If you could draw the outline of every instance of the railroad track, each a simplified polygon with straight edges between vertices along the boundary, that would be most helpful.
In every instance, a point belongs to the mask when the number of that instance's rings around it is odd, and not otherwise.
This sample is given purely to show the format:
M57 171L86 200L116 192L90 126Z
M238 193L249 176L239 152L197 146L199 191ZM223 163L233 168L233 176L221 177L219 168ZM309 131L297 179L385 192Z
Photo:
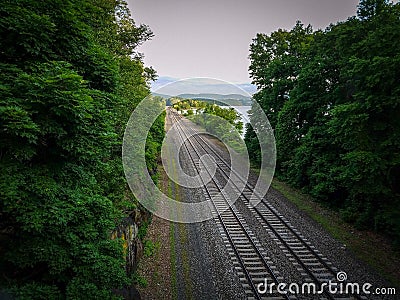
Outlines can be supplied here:
M283 278L279 276L278 272L262 246L250 229L241 215L235 208L225 209L230 206L227 201L226 196L222 191L220 184L216 178L212 178L208 183L205 183L203 187L207 200L212 200L213 207L209 207L215 211L215 218L217 222L221 236L233 262L247 298L250 299L265 299L257 291L256 282L261 282L266 278L271 282L278 284ZM183 144L185 149L193 164L194 168L199 171L201 167L199 163L193 163L200 161L201 153L189 139L186 139L185 129L179 126L178 132L182 140L190 141ZM289 297L283 296L276 293L268 295L268 299L290 299ZM178 118L174 115L173 118Z
M215 206L216 219L221 235L232 258L243 286L249 298L262 299L262 295L257 292L254 282L261 282L266 276L264 270L268 270L269 275L268 282L273 282L277 284L282 280L273 263L258 239L251 231L241 214L233 205L227 211L227 195L221 194L222 188L228 181L230 175L231 183L237 190L238 201L242 201L291 262L301 275L305 283L313 283L319 288L330 281L336 282L336 276L339 270L302 235L286 218L277 211L269 201L255 191L253 186L231 169L230 164L200 135L190 127L178 126L180 137L190 142L184 144L189 157L196 163L195 168L199 171L199 160L202 154L212 154L215 160L222 179L213 178L210 182L204 185L204 189L207 200L212 199ZM321 295L328 299L367 299L366 297L357 295L352 296L334 295L325 292ZM171 110L170 115L175 123L182 117ZM261 202L255 207L250 204L251 197L257 197ZM244 183L244 189L240 190L237 185L238 180ZM282 299L282 295L276 295L277 299ZM270 294L267 299L273 299ZM223 196L216 196L218 194Z

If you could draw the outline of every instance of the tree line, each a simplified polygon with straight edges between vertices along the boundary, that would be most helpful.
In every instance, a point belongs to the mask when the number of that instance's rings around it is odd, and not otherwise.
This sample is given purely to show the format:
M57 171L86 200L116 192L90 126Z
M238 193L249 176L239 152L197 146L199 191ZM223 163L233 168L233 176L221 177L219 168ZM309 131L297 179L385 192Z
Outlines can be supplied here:
M123 241L109 238L111 233L128 211L138 206L127 187L122 167L121 156L122 139L126 123L131 113L139 101L149 94L149 82L155 78L155 71L142 65L142 54L137 52L136 47L153 36L146 25L136 25L125 2L121 0L45 0L41 1L25 0L13 1L3 0L0 7L0 151L0 291L6 291L18 299L109 299L114 297L112 291L133 283L126 271ZM163 117L159 117L149 135L146 154L148 165L154 175L157 157L164 134Z
M180 101L175 103L171 106L175 109L182 112L182 114L205 130L206 133L213 135L219 139L232 149L239 153L243 153L246 149L245 145L240 135L243 133L243 123L240 115L234 108L226 106L220 106L216 104L205 101L190 99L177 99Z
M292 185L310 194L318 200L340 211L342 217L360 228L371 228L393 237L396 244L400 245L400 4L382 0L360 0L357 15L337 24L332 24L324 30L315 30L299 22L289 31L280 29L270 34L258 34L250 46L250 74L258 89L254 97L268 117L275 134L277 150L276 176ZM260 160L260 151L254 131L250 127L245 138L252 160L257 164Z
M191 119L197 122L201 122L202 126L211 133L215 134L222 133L222 131L217 131L218 125L225 126L219 122L218 123L218 118L213 118L212 116L218 117L226 121L241 134L243 131L243 123L241 120L240 114L232 107L225 107L212 103L205 101L189 99L179 99L171 106L178 111L182 111L182 114L186 116L190 116L194 115L193 108L199 116L195 117L191 117Z

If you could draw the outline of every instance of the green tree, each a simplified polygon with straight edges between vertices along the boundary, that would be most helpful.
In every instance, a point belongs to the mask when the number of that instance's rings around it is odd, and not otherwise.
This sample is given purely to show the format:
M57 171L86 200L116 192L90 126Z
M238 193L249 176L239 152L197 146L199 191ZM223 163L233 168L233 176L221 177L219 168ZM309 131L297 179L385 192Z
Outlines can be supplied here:
M400 193L398 188L400 144L399 68L400 38L400 5L381 0L366 0L359 3L358 15L343 22L329 26L326 30L313 33L299 30L299 24L290 32L279 30L268 36L259 34L251 46L251 74L260 91L255 95L255 99L262 107L270 119L275 131L277 147L277 175L295 186L304 189L318 199L340 210L344 218L362 228L372 228L390 234L400 241ZM299 41L297 49L303 49L292 54L298 61L291 64L291 58L285 58L291 41ZM256 149L254 136L251 132L245 136L249 149ZM292 39L298 33L302 33L302 38ZM290 65L292 73L286 71Z
M253 96L254 100L258 102L267 116L272 128L276 129L278 122L279 113L284 106L286 101L290 99L290 93L296 84L300 70L304 64L306 58L304 54L313 39L312 30L311 26L304 26L299 20L292 30L288 31L280 29L268 35L262 34L258 34L250 46L250 58L251 64L249 68L253 83L257 85L259 91ZM258 140L253 138L255 134L250 127L245 138L248 149L257 149ZM251 156L256 156L254 161L260 161L260 151L255 151ZM252 124L258 124L256 117L257 113L252 115ZM278 153L290 153L290 151L281 151L278 147ZM282 161L278 159L278 164Z
M125 2L108 0L96 1L3 1L0 7L0 69L2 74L0 83L0 286L20 299L59 299L66 298L111 299L113 290L131 284L125 269L125 260L122 241L110 239L111 231L120 223L126 203L135 204L133 197L128 193L121 163L121 144L125 125L132 110L139 101L149 93L148 83L154 76L153 70L144 68L135 47L153 35L146 26L136 26L131 18ZM151 162L155 161L164 130L161 117L152 131L153 146L148 157Z

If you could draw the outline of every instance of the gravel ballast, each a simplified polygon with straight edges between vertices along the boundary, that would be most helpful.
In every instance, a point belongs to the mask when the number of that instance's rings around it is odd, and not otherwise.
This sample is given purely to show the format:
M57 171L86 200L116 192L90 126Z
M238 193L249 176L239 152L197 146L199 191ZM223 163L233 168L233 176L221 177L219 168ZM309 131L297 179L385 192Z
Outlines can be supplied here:
M155 218L149 229L150 238L158 239L162 246L159 255L160 259L149 259L139 268L146 277L150 273L156 272L163 278L167 278L156 283L150 282L147 288L139 288L143 299L160 299L159 295L164 295L163 299L245 299L245 295L228 252L220 235L214 219L192 224L173 223ZM360 262L344 245L332 237L326 230L277 191L270 187L266 198L299 232L335 266L340 270L346 272L348 278L347 282L352 282L362 284L366 282L370 283L375 287L390 287L391 285L364 263ZM279 246L265 230L249 209L239 200L235 205L270 256L277 268L285 283L302 283L302 276L293 265L288 257L282 251ZM164 175L164 189L169 185L174 196L185 202L199 202L205 200L202 188L191 189L178 186L172 183ZM194 167L185 151L181 151L179 163L186 172L193 175ZM204 136L207 141L212 144L219 154L229 160L226 150L215 138ZM396 296L384 296L370 295L368 299L397 299ZM255 183L257 175L253 173L250 176L250 183ZM317 299L319 298L299 295L298 299Z

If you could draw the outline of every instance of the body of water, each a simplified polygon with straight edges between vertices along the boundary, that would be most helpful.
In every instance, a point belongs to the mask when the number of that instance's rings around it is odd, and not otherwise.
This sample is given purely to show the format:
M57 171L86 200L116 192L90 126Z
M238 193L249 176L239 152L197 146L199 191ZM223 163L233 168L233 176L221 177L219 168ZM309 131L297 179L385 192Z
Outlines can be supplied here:
M251 109L251 106L230 106L233 108L239 113L241 117L241 121L242 121L244 125L250 122L249 119L248 111Z
M239 113L241 117L241 121L243 122L243 130L242 137L244 138L245 133L246 129L246 124L249 123L250 123L248 112L251 108L251 106L230 106L233 108Z

